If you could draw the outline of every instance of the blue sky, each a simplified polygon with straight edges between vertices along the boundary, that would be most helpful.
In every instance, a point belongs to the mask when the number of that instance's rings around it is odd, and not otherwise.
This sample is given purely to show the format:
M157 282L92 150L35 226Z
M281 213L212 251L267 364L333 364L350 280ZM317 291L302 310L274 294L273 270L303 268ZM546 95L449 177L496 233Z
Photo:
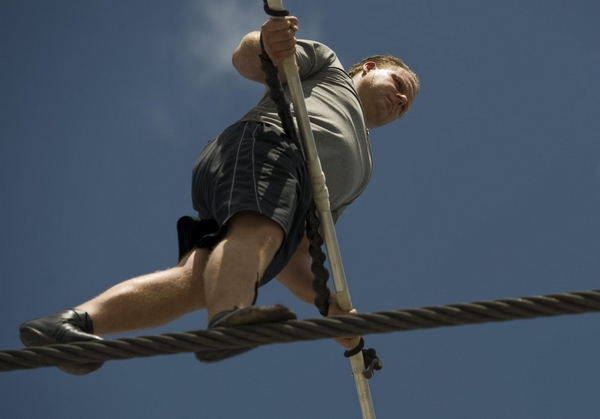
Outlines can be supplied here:
M301 19L299 37L321 40L335 50L346 67L372 53L399 54L420 76L423 88L412 110L399 122L371 132L375 170L369 187L338 223L337 230L354 305L363 312L596 289L600 279L600 104L600 30L597 23L600 7L595 1L387 1L288 1L283 4ZM175 223L180 215L193 214L189 197L191 168L204 144L256 102L263 88L241 79L229 65L231 52L243 34L259 28L265 18L260 1L4 1L0 2L0 261L4 279L0 300L0 349L19 349L18 327L23 321L79 304L124 279L171 266L177 258ZM369 382L378 418L596 418L599 386L597 367L599 315L585 315L368 336L367 345L377 348L385 367ZM198 418L284 418L361 417L348 362L335 342L321 341L268 346L218 365L201 365L189 354L110 362L91 376L73 377L52 368L0 374L3 418L95 418ZM316 309L298 302L275 282L260 290L259 304L284 303L302 318L319 317ZM129 335L204 329L207 315L196 312L162 328Z

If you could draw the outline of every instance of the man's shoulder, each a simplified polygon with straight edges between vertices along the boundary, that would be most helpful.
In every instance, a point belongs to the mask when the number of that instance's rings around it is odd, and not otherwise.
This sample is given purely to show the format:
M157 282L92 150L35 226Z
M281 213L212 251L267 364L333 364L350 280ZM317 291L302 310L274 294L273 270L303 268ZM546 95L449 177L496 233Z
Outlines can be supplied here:
M326 57L337 57L335 51L324 43L317 41L305 39L297 39L297 46L304 50L305 54L313 54L317 56Z
M297 42L297 55L301 76L307 77L318 72L334 69L345 73L345 71L335 52L328 46L321 42L303 39L299 39Z

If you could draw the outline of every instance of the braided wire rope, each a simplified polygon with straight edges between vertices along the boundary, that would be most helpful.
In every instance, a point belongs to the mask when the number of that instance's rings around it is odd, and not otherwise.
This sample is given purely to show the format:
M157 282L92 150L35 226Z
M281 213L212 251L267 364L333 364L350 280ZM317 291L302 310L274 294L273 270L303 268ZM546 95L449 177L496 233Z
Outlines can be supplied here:
M314 305L316 306L322 316L327 316L329 306L330 290L327 284L329 277L329 272L325 266L326 256L322 249L323 239L319 231L320 223L315 202L312 201L309 208L306 219L307 220L306 231L307 237L309 241L309 254L311 258L311 271L314 277L312 285L315 295Z
M79 363L103 361L202 351L314 340L352 335L361 335L483 323L587 313L600 311L600 290L567 293L436 306L315 319L295 320L277 323L219 328L203 331L195 331L90 342L59 344L16 350L0 351L0 371L9 371Z

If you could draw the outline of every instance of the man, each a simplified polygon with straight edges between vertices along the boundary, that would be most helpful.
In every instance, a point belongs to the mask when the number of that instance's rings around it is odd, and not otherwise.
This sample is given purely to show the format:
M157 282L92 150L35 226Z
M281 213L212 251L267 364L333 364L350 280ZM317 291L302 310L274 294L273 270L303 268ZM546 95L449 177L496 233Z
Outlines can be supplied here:
M258 288L275 277L300 299L310 304L314 301L308 244L305 234L305 220L311 198L311 189L301 150L284 134L272 101L266 95L255 108L205 146L194 168L192 187L193 206L199 213L200 219L178 225L180 243L184 242L184 250L176 267L125 281L73 309L24 323L21 327L21 340L28 346L98 340L100 335L157 327L192 311L207 308L210 327L280 321L296 318L292 312L280 305L266 307L254 306ZM276 64L288 57L296 57L318 150L327 180L333 217L336 221L344 210L366 188L371 172L371 156L367 129L382 126L403 116L412 104L419 89L418 78L400 59L389 56L373 56L358 63L346 73L333 52L328 47L313 41L296 41L297 18L267 20L260 31L245 36L233 55L233 65L242 76L261 83L265 81L258 56L261 52L261 35L265 51ZM200 352L196 355L202 362L215 362L246 350ZM58 367L70 374L84 374L99 368L102 362ZM335 294L331 292L328 316L350 314L339 308ZM356 347L359 337L335 339L346 348ZM284 84L286 74L280 73Z

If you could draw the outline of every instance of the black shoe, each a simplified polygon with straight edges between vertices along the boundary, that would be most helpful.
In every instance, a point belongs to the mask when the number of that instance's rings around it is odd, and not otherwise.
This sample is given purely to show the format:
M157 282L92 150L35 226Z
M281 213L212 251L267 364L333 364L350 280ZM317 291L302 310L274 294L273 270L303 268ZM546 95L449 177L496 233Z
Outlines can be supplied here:
M71 309L69 310L61 311L49 316L29 321L22 324L20 328L20 338L23 344L28 347L35 346L43 346L52 344L102 340L102 338L93 334L93 325L91 319L87 313L80 310ZM103 365L103 361L90 363L58 366L59 369L70 374L79 375L83 375L95 371Z
M234 310L229 310L218 313L210 320L208 328L225 327L240 325L249 325L254 324L278 322L297 319L297 316L285 306L278 304L271 306L252 306L240 309L236 307ZM249 351L256 347L246 347L248 348L229 349L206 351L195 353L196 357L200 362L207 363L212 363L233 357Z

